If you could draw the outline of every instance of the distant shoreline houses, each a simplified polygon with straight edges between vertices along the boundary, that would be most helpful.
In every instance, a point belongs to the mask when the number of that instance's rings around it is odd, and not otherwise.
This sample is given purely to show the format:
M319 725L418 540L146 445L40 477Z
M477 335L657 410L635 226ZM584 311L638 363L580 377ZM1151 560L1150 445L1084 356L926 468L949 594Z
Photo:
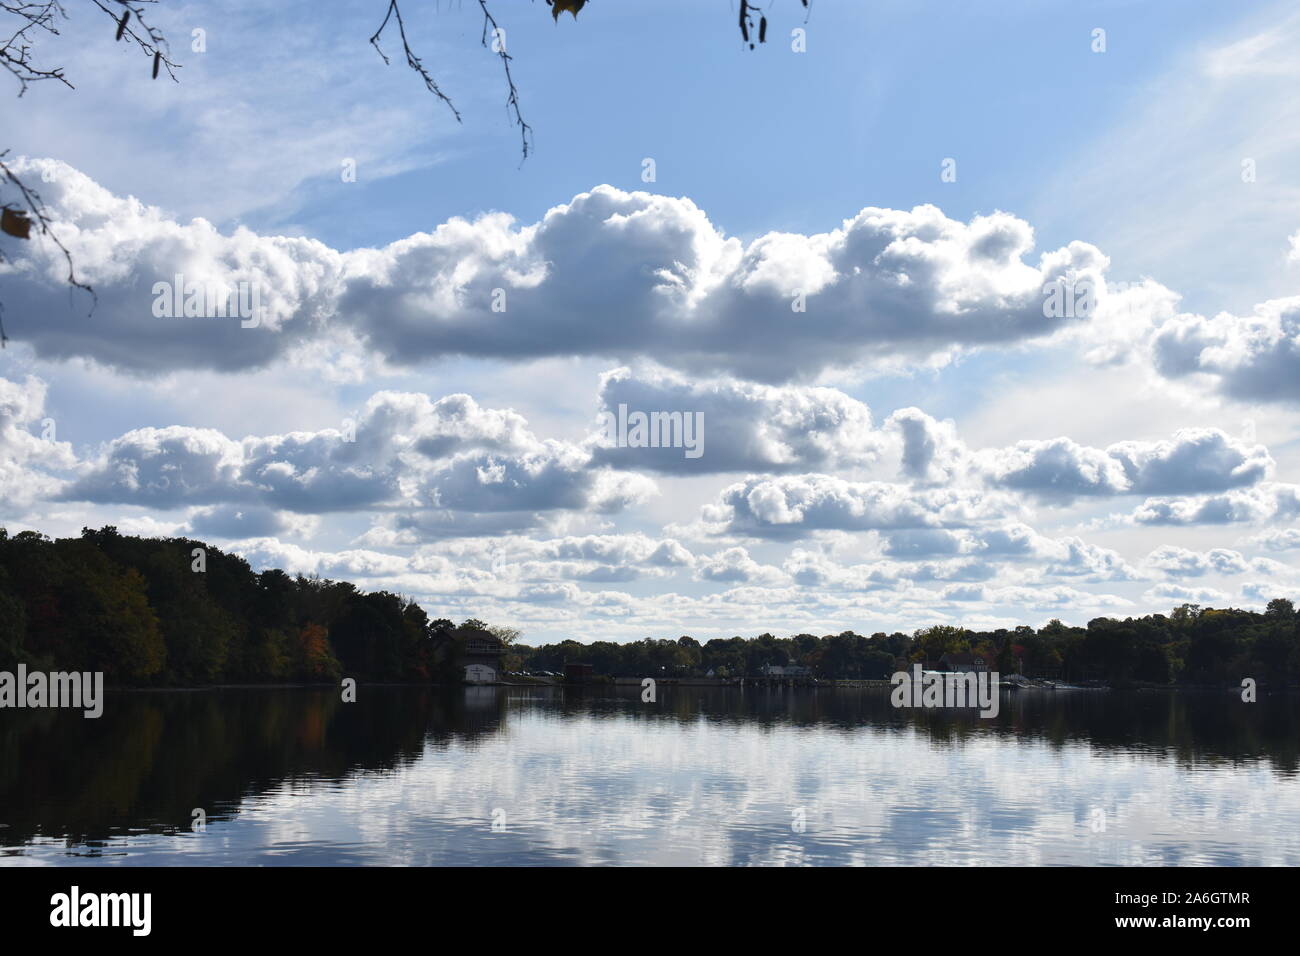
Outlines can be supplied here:
M935 666L925 668L932 670L951 673L988 673L991 668L984 657L970 653L959 653L951 652L943 655Z
M464 680L469 683L496 683L501 677L500 660L506 649L500 642L489 634L471 636L464 644ZM740 682L746 680L811 682L816 680L816 669L808 665L767 663L758 668L757 673L748 678L739 675L733 678L718 678L711 669L702 680L716 680L721 683ZM979 654L951 652L943 655L939 660L922 664L927 673L981 674L992 672L991 662ZM597 675L591 663L565 662L562 674L554 674L568 684L583 684L609 679ZM899 669L906 670L909 665L905 658L897 661ZM664 679L675 682L684 679L675 676Z
M476 684L494 683L497 679L497 672L491 665L479 663L466 665L464 669L464 678L467 683Z
M468 684L489 684L499 682L502 671L502 661L507 649L505 643L491 632L475 628L462 627L449 630L438 638L434 651L434 660L446 680L457 678Z
M466 639L462 660L464 668L465 680L470 683L491 683L497 681L501 666L501 659L505 653L505 644L499 638L487 632L474 632Z
M766 664L759 670L764 677L808 678L813 676L813 668L805 665L778 665Z
M486 685L504 683L510 676L503 665L503 659L510 650L505 643L489 631L463 627L447 632L443 637L434 657L455 668L450 672L444 671L447 677L471 685ZM716 677L712 671L700 682L741 683L747 680L765 683L776 682L804 684L817 683L816 668L808 665L767 663L759 667L756 674L747 678L739 675L733 678ZM921 666L926 673L949 674L989 674L995 670L994 662L985 655L968 652L947 652L938 659L925 662ZM580 685L611 680L596 674L594 667L587 662L565 662L563 672L549 675L567 684ZM897 669L906 670L910 666L905 658L897 658Z

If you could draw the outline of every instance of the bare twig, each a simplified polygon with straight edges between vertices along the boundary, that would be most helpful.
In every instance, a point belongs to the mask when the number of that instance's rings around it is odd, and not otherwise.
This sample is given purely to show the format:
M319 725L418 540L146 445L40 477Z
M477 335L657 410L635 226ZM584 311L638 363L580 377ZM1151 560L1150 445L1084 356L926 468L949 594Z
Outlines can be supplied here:
M74 88L60 67L44 68L33 61L33 40L39 34L59 35L59 21L68 19L62 0L0 0L0 15L7 14L16 19L17 25L9 36L0 43L0 64L17 80L20 98L34 82L52 80ZM72 256L55 231L53 221L39 193L24 182L5 160L9 153L0 151L0 183L16 190L16 202L1 204L5 234L28 241L33 225L58 248L67 264L66 284L91 296L90 315L94 312L98 297L93 288L77 278ZM168 55L165 37L147 21L146 5L158 0L89 0L114 21L116 39L133 43L152 60L152 75L156 78L163 67L174 81L179 67ZM0 348L9 340L0 321Z
M55 36L59 35L58 22L68 18L63 3L58 0L0 0L0 14L8 14L18 19L18 27L0 45L0 64L18 81L20 98L32 83L52 79L73 89L61 66L45 70L32 60L34 35L43 32ZM126 39L134 43L153 60L154 77L163 66L174 81L179 66L169 58L165 39L159 31L147 24L143 5L158 0L89 0L114 20L117 40Z
M408 42L400 9L396 0L390 0L386 14L381 24L369 41L375 48L386 64L390 62L380 47L378 41L383 31L391 19L395 19L408 66L420 75L427 89L448 106L458 123L463 121L461 115L450 98L444 94L431 75L423 65L421 59L415 55Z
M505 42L497 42L497 52L502 62L508 89L507 110L513 112L514 123L520 128L522 156L521 162L527 159L532 147L532 127L523 119L520 109L518 91L511 74L510 64L512 57L507 53ZM501 34L496 21L488 9L485 0L478 0L484 16L481 43L486 49L489 25L495 37L500 38Z
M181 66L168 58L167 43L161 32L147 24L143 5L156 3L157 0L100 0L90 0L113 20L118 26L116 40L126 39L136 44L153 62L153 78L157 77L160 67L165 69L173 81L179 82L174 71Z
M428 90L447 105L458 122L462 122L462 116L452 101L442 90L422 62L409 45L398 0L390 0L385 15L370 41L386 64L391 63L379 44L379 39L391 20L396 22L407 64L413 70L418 73ZM510 65L511 58L503 41L493 45L503 65L507 86L507 109L520 132L523 159L526 160L533 148L532 127L524 120L520 107L519 92L512 75ZM487 48L489 31L495 38L502 35L497 22L488 8L486 0L478 0L484 18L480 44Z
M36 66L32 60L32 34L43 31L52 35L58 35L57 19L67 19L67 15L58 0L46 0L42 2L24 2L20 0L0 0L0 11L18 17L20 25L0 46L0 64L12 74L19 84L18 96L22 97L31 83L47 80L55 80L71 88L72 84L68 81L60 66L48 70Z
M5 181L13 185L18 191L23 211L38 227L41 234L47 237L56 245L63 255L68 266L67 283L72 287L83 291L90 295L92 300L91 311L92 314L98 298L91 286L77 279L71 254L52 228L52 222L45 205L38 193L22 181L10 168L4 160L8 153L8 149L0 153L0 181ZM0 346L7 339L0 328ZM5 209L12 209L12 206L6 205Z

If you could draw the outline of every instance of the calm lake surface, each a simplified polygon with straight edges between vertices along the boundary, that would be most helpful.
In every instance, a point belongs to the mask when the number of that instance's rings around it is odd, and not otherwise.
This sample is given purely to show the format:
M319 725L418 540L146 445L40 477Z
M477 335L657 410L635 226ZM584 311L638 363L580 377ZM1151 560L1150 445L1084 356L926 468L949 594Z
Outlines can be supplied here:
M0 865L725 864L1300 865L1300 700L1268 695L1249 705L1228 692L1004 691L998 718L984 720L967 711L897 711L883 689L752 690L660 687L657 704L641 703L639 690L363 687L356 703L342 704L337 689L262 689L110 694L98 721L65 711L0 711ZM190 830L195 807L207 814L203 832Z

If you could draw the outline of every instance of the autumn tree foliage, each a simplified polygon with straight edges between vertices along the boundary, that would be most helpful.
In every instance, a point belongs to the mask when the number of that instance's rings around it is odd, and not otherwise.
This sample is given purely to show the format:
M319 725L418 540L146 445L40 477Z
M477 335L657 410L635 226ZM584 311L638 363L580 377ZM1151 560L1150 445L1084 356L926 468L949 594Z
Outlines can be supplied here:
M21 607L15 617L22 625L20 634L11 622L4 642L11 657L37 665L58 663L63 669L102 670L109 679L124 682L145 681L160 674L166 662L166 643L156 612L149 602L146 579L137 569L114 562L89 541L74 538L56 544L34 532L24 532L10 538L0 530L0 564L5 569L0 581L6 588L0 604Z
M384 591L366 593L350 583L288 574L278 568L255 573L243 558L191 538L149 539L119 534L114 527L84 529L80 537L53 540L32 530L12 536L0 528L0 669L11 669L19 661L43 670L103 670L112 684L196 687L213 683L334 682L344 675L363 680L424 681L434 679L434 645L445 622L431 622L425 610L408 597ZM203 553L202 570L195 570L195 551Z
M946 624L905 632L740 637L699 639L689 636L625 642L568 640L536 648L522 644L518 630L472 618L459 625L445 618L432 619L415 600L387 591L364 592L351 583L289 574L276 568L255 572L243 558L191 538L138 538L107 527L56 541L31 530L11 536L0 527L0 669L11 670L18 661L42 670L102 670L117 685L194 686L216 683L336 682L343 675L363 680L459 682L467 643L488 636L503 641L506 669L562 671L567 663L588 663L601 675L632 676L757 676L765 665L807 665L821 679L881 679L915 664L933 665L945 654L970 653L1004 673L1013 669L1029 676L1144 684L1238 685L1246 677L1271 686L1300 684L1300 616L1289 599L1274 599L1264 611L1184 605L1167 614L1095 619L1076 627L1054 619L1042 626L980 631ZM192 570L195 549L205 553L205 571Z
M295 658L293 662L294 675L310 681L336 680L341 672L340 664L331 649L326 628L319 623L307 623L299 631Z

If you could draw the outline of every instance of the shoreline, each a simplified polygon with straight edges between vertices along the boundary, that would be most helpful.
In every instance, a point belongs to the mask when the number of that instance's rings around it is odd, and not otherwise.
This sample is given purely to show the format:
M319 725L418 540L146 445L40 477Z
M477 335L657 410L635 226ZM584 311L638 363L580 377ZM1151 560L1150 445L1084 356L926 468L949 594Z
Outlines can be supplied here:
M891 689L894 685L889 679L850 679L798 682L789 686L782 682L757 679L684 678L655 678L656 686L697 688L818 690L823 689ZM357 681L357 687L379 687L461 689L473 687L594 689L601 688L640 688L644 678L617 677L580 683L569 683L562 680L542 681L498 681L478 683L436 683L424 681ZM998 689L1010 691L1159 691L1240 692L1239 685L1168 684L1134 683L1119 685L1100 683L1074 684L1062 681L1020 683L998 681ZM275 683L244 683L162 687L106 686L104 691L114 693L198 693L228 690L284 690L339 689L339 684L331 682L279 682ZM1259 686L1259 691L1282 692L1300 692L1300 687L1283 685L1276 687Z

